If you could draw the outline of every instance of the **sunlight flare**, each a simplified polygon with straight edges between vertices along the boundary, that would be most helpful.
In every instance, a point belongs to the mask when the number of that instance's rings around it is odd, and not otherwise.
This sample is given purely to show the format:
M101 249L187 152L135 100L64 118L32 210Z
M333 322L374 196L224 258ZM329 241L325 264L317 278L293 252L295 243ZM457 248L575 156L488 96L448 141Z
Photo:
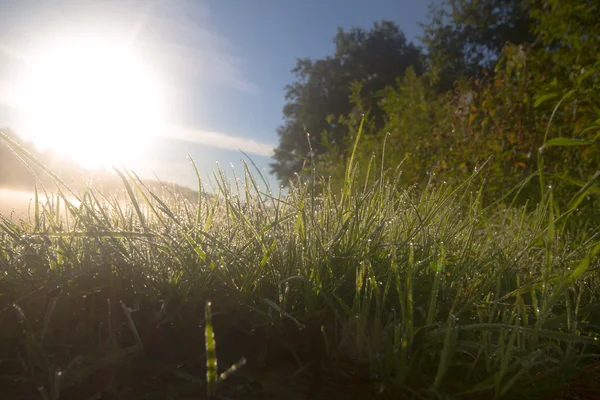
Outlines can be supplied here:
M18 79L15 97L20 129L24 135L41 149L52 149L62 155L73 158L85 167L109 166L113 164L133 162L140 157L144 149L164 126L165 112L159 80L148 66L127 47L110 41L91 38L65 40L31 51L26 64Z

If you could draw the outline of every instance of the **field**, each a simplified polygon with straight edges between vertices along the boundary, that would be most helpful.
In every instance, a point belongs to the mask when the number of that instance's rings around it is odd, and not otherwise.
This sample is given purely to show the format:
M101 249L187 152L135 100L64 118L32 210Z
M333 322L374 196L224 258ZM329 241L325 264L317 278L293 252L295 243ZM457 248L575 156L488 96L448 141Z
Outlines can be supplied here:
M473 178L460 184L404 185L400 170L358 182L353 178L357 167L350 162L342 191L334 191L317 175L312 176L318 185L297 181L286 194L271 194L251 166L232 182L217 170L215 194L192 201L183 195L149 189L130 171L120 171L125 196L119 200L104 195L91 185L78 192L55 180L60 194L46 199L40 187L27 217L13 221L0 216L0 388L7 399L335 399L482 399L595 399L600 391L599 229L582 224L578 230L567 224L585 191L574 196L571 209L559 210L550 188L542 186L542 201L522 207L510 207L511 192L485 207ZM78 197L77 205L66 204L64 197Z
M26 192L22 191L13 190L5 188L0 188L0 214L4 215L4 216L13 218L17 216L23 217L27 214L30 202L33 197L32 195ZM10 215L14 213L14 217Z

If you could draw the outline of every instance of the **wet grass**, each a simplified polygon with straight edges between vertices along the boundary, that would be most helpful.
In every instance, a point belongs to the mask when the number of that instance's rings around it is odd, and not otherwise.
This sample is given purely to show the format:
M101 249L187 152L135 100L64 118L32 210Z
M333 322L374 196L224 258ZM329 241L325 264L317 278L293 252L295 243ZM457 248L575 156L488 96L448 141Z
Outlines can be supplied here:
M119 170L125 198L105 197L93 187L69 188L56 176L56 196L37 196L28 218L14 222L0 215L0 385L6 399L187 399L218 398L245 399L361 399L372 398L473 399L594 398L600 378L598 363L600 344L599 238L598 231L565 229L572 209L560 210L547 188L540 203L524 208L483 207L478 189L470 180L460 185L431 185L406 187L398 170L355 183L356 166L350 162L343 191L333 192L326 181L313 174L320 190L298 179L287 193L274 194L247 169L231 181L218 169L214 197L198 196L197 202L172 192L159 193L149 188L131 171ZM5 137L1 138L29 163L36 160ZM73 196L78 200L74 205L65 200Z

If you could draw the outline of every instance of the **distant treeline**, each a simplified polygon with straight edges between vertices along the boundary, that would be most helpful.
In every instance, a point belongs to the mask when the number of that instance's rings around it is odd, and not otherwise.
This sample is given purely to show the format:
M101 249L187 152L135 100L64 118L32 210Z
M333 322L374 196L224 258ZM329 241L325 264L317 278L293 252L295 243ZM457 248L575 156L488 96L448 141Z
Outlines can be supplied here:
M39 151L33 143L25 141L9 129L5 128L0 130L38 160L61 179L67 185L78 192L91 182L106 195L115 194L124 194L124 185L122 181L112 170L85 170L74 161L66 157L58 155L51 150ZM9 147L8 143L0 138L0 188L5 188L23 191L33 191L36 185L42 184L47 189L53 191L56 187L55 182L49 174L29 160L20 160L18 155ZM183 195L191 201L197 201L197 192L189 188L172 183L162 183L155 180L143 180L144 184L154 191L159 191L165 188Z
M52 180L41 169L29 162L26 166L11 149L6 141L0 139L0 187L9 187L15 189L30 190L36 185L36 178L34 174L39 178L44 185L52 185ZM60 176L68 174L77 171L76 165L70 160L58 157L50 151L46 151L42 152L37 150L33 143L26 142L8 128L0 130L4 133Z

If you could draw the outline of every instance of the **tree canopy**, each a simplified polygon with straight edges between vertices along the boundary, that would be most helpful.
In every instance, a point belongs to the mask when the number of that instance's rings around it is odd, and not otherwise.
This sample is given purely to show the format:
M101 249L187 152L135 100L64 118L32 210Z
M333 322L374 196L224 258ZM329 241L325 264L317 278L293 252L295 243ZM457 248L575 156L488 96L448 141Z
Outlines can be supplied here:
M427 50L427 60L430 73L438 83L439 90L450 90L456 80L480 75L482 68L493 69L506 43L519 44L530 43L535 40L535 35L530 28L533 23L529 11L531 6L530 2L519 0L444 0L438 4L431 4L429 15L429 21L421 25L424 31L421 38Z
M420 49L414 44L407 41L406 37L396 24L390 21L375 22L370 31L355 27L346 32L340 27L334 39L335 47L335 54L319 60L313 60L308 58L298 59L296 67L291 71L297 76L297 81L287 86L285 98L287 102L283 109L284 123L278 130L280 145L275 149L274 162L271 167L277 178L284 183L302 168L303 161L311 157L311 148L314 156L324 153L326 149L321 139L324 132L328 133L328 138L332 143L340 145L347 132L347 127L338 122L337 118L350 114L354 107L350 99L352 82L362 82L362 93L365 108L376 106L379 92L388 85L393 85L397 77L402 75L411 66L418 72L423 71ZM383 113L374 108L374 117L379 126L383 126ZM310 146L307 138L306 133L310 134Z

